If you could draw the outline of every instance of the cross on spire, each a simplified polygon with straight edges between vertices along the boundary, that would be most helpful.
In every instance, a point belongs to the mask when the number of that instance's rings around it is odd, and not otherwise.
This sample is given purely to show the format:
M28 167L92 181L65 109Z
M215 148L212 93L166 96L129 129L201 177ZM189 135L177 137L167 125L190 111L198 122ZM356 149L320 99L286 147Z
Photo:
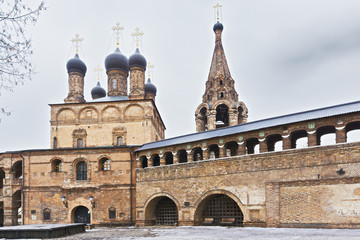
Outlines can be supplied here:
M95 72L97 72L98 82L100 82L100 72L104 70L100 68L100 65L98 65L97 68L94 69Z
M139 31L141 30L137 27L136 26L135 33L132 33L131 36L135 38L136 44L136 48L139 48L139 45L140 37L144 35L144 33Z
M112 27L112 29L116 34L116 45L118 49L119 47L120 33L123 29L124 31L124 27L119 25L121 24L118 22L117 21L116 26Z
M71 39L72 42L76 42L75 43L76 54L78 54L78 48L79 50L80 41L81 43L84 39L80 37L79 39L79 34L77 34L76 33L75 38Z
M218 3L213 7L216 8L217 20L218 23L220 19L220 8L223 6Z
M148 73L148 78L150 78L151 70L153 67L154 69L154 65L152 64L151 64L150 60L147 65Z

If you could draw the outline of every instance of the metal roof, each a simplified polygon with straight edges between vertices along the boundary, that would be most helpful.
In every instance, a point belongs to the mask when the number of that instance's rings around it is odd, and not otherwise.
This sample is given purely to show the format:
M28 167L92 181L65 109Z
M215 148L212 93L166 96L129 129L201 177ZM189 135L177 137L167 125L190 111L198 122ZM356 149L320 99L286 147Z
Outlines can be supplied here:
M360 111L360 101L355 102L347 103L313 110L296 113L260 120L238 125L207 131L190 134L167 139L149 143L145 144L140 148L136 152L150 149L159 148L180 144L202 140L234 134L267 128L287 124L317 119L327 117L345 114Z

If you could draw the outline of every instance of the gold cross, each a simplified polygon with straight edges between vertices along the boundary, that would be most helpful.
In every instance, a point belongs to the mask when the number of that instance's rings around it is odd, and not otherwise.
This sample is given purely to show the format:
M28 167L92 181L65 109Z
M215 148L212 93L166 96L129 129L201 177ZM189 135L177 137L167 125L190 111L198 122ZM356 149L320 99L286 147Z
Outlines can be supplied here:
M153 66L155 65L151 64L150 60L147 65L148 74L148 78L150 78L151 69L155 67Z
M75 38L71 39L72 42L75 42L76 54L78 54L78 51L80 43L81 42L85 39L82 38L79 38L79 34L77 34L76 33Z
M142 32L138 32L141 30L137 27L136 26L135 33L132 33L131 36L134 37L135 37L136 44L136 48L139 48L139 40L140 42L139 36L143 36L145 34Z
M119 25L121 24L118 22L117 21L116 26L115 26L111 29L114 31L116 31L116 42L117 40L116 45L118 49L119 47L120 31L124 30L124 27Z
M217 14L217 21L219 21L220 17L220 8L223 6L218 3L213 7L216 8Z
M104 70L102 69L101 69L99 65L98 65L96 69L93 70L96 72L97 72L98 78L98 82L100 82L100 72Z

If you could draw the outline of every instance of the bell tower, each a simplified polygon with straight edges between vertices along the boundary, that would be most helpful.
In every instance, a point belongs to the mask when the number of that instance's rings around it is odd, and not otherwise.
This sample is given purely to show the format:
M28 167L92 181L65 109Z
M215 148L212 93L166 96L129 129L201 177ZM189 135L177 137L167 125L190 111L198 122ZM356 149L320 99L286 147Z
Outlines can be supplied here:
M244 123L247 121L247 115L248 111L246 105L242 102L238 100L238 95L235 89L235 83L231 76L224 51L221 38L224 27L222 23L220 23L220 9L223 5L218 4L213 8L216 8L217 16L217 21L213 27L213 30L215 34L215 47L211 63L208 79L206 82L205 92L202 98L202 103L197 108L195 113L196 129L197 132L206 131L228 126L231 126Z

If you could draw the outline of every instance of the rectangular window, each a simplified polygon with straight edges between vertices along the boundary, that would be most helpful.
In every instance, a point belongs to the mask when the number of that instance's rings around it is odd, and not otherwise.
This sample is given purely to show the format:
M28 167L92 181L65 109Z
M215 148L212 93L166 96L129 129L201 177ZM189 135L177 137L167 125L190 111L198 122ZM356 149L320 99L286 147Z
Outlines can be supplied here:
M43 215L43 219L46 220L50 220L50 211L48 210L44 210Z
M123 138L121 137L117 137L117 146L119 146L123 145Z
M115 219L116 217L116 211L114 210L109 210L109 219Z
M83 148L83 139L79 138L81 139L77 139L77 147L79 148Z
M116 80L113 80L113 89L116 89Z

